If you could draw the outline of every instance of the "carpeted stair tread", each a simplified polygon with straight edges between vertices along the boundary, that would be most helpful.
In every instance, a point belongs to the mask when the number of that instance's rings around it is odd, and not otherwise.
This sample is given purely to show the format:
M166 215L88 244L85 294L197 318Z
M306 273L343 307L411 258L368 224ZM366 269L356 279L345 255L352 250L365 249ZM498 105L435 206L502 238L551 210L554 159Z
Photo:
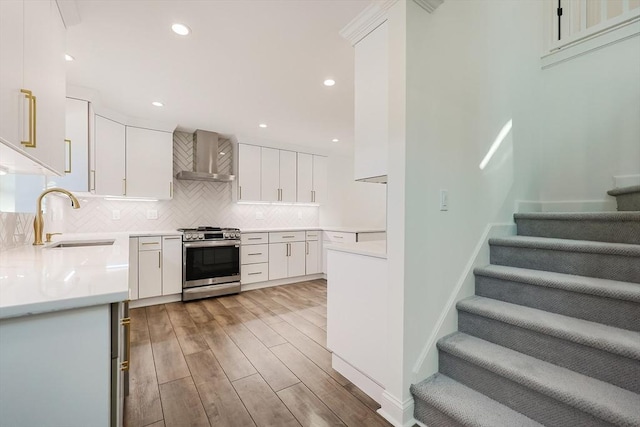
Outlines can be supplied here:
M416 398L422 400L447 416L463 425L473 427L515 426L524 427L535 427L543 425L531 419L440 373L437 373L418 384L411 386L411 391Z
M518 213L514 214L514 219L546 220L584 221L582 220L598 221L613 222L640 221L640 212L634 211L613 211L609 212L545 212L523 213Z
M584 253L591 253L635 257L640 257L640 245L591 241L562 239L538 237L526 236L512 236L501 238L493 238L489 239L489 245L502 246L566 251Z
M546 287L559 289L609 298L636 302L640 303L640 285L635 283L582 276L553 272L498 265L489 265L484 267L479 267L474 270L475 276L482 276Z
M438 341L438 349L460 359L556 400L576 409L615 425L634 426L640 425L640 395L621 388L543 361L460 332L456 332Z
M634 193L640 193L640 185L633 185L635 186L630 186L617 188L607 191L607 194L615 197L616 196Z
M640 333L561 315L479 296L472 296L457 303L457 309L481 316L486 317L518 327L531 330L618 355L640 361Z

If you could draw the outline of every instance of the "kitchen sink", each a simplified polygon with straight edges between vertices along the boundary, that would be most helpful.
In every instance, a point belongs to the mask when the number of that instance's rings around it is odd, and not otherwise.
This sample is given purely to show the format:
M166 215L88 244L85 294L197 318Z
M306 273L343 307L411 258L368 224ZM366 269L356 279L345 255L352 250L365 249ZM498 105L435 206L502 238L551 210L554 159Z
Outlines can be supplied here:
M55 248L73 248L77 247L100 246L106 246L114 244L114 240L96 240L92 241L63 241L55 243L47 247L48 249Z

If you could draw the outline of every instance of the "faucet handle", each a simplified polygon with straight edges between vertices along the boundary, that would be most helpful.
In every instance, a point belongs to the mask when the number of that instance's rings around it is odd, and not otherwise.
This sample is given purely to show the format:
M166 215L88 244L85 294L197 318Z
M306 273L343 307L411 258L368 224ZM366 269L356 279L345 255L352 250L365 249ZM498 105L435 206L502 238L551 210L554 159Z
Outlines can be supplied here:
M46 233L45 235L46 239L46 243L50 243L51 241L51 237L55 235L60 235L63 233Z

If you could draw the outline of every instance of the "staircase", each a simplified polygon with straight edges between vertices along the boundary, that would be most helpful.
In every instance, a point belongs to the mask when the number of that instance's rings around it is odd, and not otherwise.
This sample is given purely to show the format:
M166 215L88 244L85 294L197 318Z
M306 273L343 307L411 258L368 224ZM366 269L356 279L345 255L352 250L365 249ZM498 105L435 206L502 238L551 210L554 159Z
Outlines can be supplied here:
M559 426L640 426L640 211L605 213L553 213L515 214L518 236L490 239L491 265L476 269L476 295L458 302L458 331L441 339L437 344L439 352L439 372L410 388L415 400L415 418L429 427L448 426Z

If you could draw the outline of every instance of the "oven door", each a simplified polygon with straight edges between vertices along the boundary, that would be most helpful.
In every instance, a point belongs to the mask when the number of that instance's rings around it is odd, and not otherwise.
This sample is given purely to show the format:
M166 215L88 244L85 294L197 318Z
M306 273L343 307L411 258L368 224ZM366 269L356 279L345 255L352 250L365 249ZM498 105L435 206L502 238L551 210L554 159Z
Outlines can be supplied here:
M236 240L228 240L226 241L213 241L187 242L183 243L183 288L231 282L240 280L240 242Z

